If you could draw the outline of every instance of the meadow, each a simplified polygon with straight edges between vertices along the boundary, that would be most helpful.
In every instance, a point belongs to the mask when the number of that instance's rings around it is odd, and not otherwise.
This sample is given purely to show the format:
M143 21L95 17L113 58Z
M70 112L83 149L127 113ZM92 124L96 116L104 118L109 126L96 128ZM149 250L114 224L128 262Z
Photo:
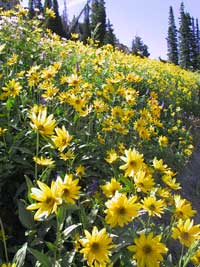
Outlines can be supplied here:
M42 19L29 20L25 9L19 6L17 10L1 11L0 30L0 210L0 266L5 267L39 266L100 267L136 266L141 267L173 267L200 266L200 225L195 220L196 211L192 207L192 203L181 196L181 184L177 177L192 155L195 144L190 129L188 118L198 118L200 107L200 74L184 70L177 66L151 59L137 57L130 54L126 54L110 45L99 47L97 42L89 38L87 46L82 44L74 33L71 40L65 40L42 27Z

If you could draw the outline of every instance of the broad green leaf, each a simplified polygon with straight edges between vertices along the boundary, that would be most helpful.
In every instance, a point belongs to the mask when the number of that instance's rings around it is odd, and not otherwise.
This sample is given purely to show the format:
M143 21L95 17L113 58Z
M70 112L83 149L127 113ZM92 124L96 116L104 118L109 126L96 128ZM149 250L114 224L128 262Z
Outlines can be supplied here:
M48 256L45 254L37 250L30 248L28 248L28 251L41 263L43 267L48 267L52 266L51 262Z
M18 210L20 222L21 222L23 226L29 229L33 229L35 226L34 220L32 215L30 211L26 210L26 208L23 202L19 201L18 202Z

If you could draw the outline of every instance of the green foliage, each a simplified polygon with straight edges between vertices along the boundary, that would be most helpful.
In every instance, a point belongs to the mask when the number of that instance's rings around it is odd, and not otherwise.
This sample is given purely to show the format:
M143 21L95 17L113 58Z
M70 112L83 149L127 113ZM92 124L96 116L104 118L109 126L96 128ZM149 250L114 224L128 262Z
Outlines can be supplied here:
M173 11L172 5L171 7L170 5L169 17L169 21L168 34L167 39L168 55L168 59L171 63L178 64L178 47L177 32Z

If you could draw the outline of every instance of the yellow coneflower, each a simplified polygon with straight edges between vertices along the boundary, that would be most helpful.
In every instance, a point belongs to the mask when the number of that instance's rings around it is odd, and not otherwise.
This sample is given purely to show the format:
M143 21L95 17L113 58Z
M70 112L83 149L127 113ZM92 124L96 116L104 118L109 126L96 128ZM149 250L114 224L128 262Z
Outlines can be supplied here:
M134 196L133 196L129 198L124 194L116 192L114 197L106 202L105 204L107 208L105 211L106 215L105 219L107 224L108 224L112 227L116 227L114 226L118 225L121 227L130 222L134 217L138 216L138 211L140 208L140 204L136 202L138 197Z
M163 200L158 200L153 196L148 196L150 197L145 197L142 201L142 208L146 211L147 211L149 216L156 216L161 217L161 215L164 211L163 210L165 205Z
M80 244L81 243L83 247L80 251L84 256L84 259L86 259L89 266L96 266L95 264L99 265L100 266L106 266L106 264L110 262L109 255L110 257L111 253L110 249L113 247L112 243L112 239L107 233L105 228L99 231L98 230L96 226L94 226L91 234L86 230L85 229L85 234L86 238L80 240Z
M112 178L110 182L108 182L104 185L101 186L101 188L103 192L104 195L109 198L114 196L116 191L119 191L121 187L121 184L118 182L117 181L115 178Z
M141 154L137 151L134 148L133 150L129 149L130 150L125 150L125 155L127 156L122 156L121 159L127 163L123 165L119 168L125 171L125 177L130 176L130 177L134 176L137 171L141 168L142 168L144 159L143 158L143 154Z
M46 107L40 108L38 106L34 106L29 116L31 120L30 124L33 129L33 130L37 132L43 136L47 137L52 135L54 131L55 125L56 127L56 122L54 118L53 119L53 114L52 114L47 117L47 109Z
M193 220L188 219L185 221L179 218L178 225L172 228L172 238L177 239L179 240L181 244L187 246L185 247L190 247L195 241L200 239L200 224L196 225L193 226Z
M39 202L29 205L26 210L37 210L37 211L34 216L34 220L41 220L44 218L46 219L50 214L55 212L56 214L58 206L62 204L62 200L61 195L62 191L60 186L58 182L56 182L52 181L51 186L51 187L48 186L44 183L40 181L36 181L40 189L36 188L35 187L31 188L31 192L30 197Z
M47 166L52 165L56 162L51 158L47 158L43 157L44 156L38 157L34 156L33 158L34 162L38 164L38 165Z
M60 128L56 127L55 129L56 135L52 137L52 139L55 145L61 153L62 152L64 151L66 147L68 147L72 139L72 135L71 137L69 133L66 129L64 125L63 124L62 128Z
M133 252L134 252L133 257L137 262L137 266L140 267L158 267L160 266L160 262L164 260L162 254L166 254L168 250L164 243L160 243L161 237L160 235L155 236L154 237L152 232L147 235L147 236L143 233L138 237L134 239L134 241L135 245L128 246L128 249Z
M57 178L57 182L58 182L62 191L62 192L61 196L63 200L67 203L74 204L76 199L78 199L80 195L80 191L79 191L81 187L79 186L78 185L79 179L73 179L73 175L71 174L66 174L64 178L64 182L60 177Z

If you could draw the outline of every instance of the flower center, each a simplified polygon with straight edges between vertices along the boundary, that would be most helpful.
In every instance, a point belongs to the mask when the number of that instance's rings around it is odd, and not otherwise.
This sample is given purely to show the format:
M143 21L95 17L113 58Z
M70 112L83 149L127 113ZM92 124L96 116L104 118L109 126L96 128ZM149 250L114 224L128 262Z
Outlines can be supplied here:
M122 215L126 214L126 209L123 207L119 207L117 211L118 213L118 214Z
M53 206L54 202L54 199L51 197L47 197L45 203L49 206Z
M155 211L156 208L154 204L151 204L149 207L149 208L151 211Z
M64 188L63 191L63 195L65 196L69 196L70 192L68 188Z
M183 232L181 235L181 236L184 240L188 240L189 238L189 233L187 232Z
M95 251L94 252L98 251L100 247L99 244L100 243L94 242L93 242L91 246L91 250Z
M136 165L136 161L135 160L131 160L129 163L129 164L131 167L135 167Z
M152 249L150 245L144 245L142 249L145 254L148 254L152 252Z

